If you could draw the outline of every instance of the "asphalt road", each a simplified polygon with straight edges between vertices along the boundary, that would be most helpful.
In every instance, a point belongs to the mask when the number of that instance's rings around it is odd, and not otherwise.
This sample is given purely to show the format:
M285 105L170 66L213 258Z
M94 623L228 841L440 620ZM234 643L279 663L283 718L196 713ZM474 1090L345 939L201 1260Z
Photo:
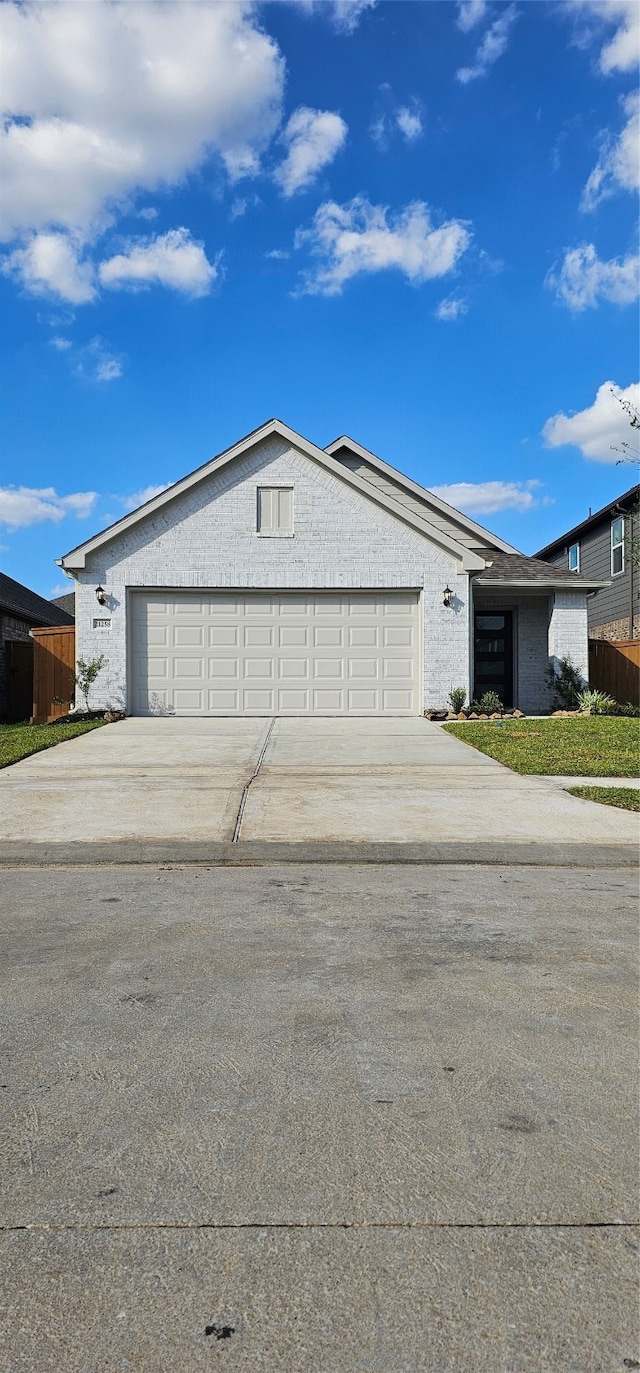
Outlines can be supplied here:
M191 1373L220 1368L251 1373L612 1373L639 1365L637 1188L637 879L629 869L297 865L231 869L195 867L22 868L0 872L4 1124L2 1226L4 1314L0 1369L58 1373Z

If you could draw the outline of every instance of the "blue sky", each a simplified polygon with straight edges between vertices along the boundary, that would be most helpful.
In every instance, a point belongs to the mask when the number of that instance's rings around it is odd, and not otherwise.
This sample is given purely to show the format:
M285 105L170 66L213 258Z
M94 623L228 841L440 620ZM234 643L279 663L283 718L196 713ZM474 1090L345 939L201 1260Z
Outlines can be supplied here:
M632 436L610 386L638 404L637 120L638 8L634 0L521 0L509 4L472 0L332 0L271 3L31 3L1 4L4 192L1 254L3 450L0 525L3 569L48 597L65 588L53 560L168 482L176 480L275 414L321 446L345 432L529 553L636 481L634 467L617 467L611 445Z

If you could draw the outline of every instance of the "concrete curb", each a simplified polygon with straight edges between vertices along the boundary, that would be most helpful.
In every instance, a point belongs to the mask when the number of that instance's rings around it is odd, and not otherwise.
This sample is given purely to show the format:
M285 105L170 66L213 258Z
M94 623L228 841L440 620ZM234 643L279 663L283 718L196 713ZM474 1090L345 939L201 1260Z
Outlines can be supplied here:
M30 843L11 841L0 843L0 867L103 866L152 865L163 864L243 867L279 864L385 865L389 864L527 866L584 868L635 867L637 863L636 844L463 843L352 843L243 841L239 843L131 840L100 843Z

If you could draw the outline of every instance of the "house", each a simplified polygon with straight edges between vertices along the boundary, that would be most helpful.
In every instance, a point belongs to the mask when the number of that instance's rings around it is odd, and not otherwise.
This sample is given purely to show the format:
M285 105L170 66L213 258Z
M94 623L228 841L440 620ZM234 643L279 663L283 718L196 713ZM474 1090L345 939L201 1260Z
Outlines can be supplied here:
M28 719L31 715L33 699L33 640L30 633L32 628L73 624L73 616L5 574L0 572L0 720L11 722Z
M547 664L569 653L587 677L587 595L605 583L525 556L345 436L322 450L278 420L271 420L113 525L66 554L58 564L75 578L77 654L88 660L103 654L107 662L93 690L93 704L125 708L129 714L226 715L417 715L430 706L443 706L452 687L462 685L471 696L493 687L507 704L532 712L548 707Z
M638 557L640 485L636 485L619 497L565 533L541 550L536 556L579 577L606 578L606 583L588 600L588 630L590 638L617 641L640 637L640 569Z

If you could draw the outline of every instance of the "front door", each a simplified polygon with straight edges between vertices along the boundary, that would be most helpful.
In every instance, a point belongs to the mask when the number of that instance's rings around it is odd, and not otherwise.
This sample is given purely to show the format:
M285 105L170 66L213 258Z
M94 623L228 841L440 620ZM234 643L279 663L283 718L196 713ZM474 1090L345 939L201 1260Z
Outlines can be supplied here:
M489 690L495 691L505 707L513 706L513 611L475 612L475 614L474 631L474 657L475 665L474 698L478 701Z

